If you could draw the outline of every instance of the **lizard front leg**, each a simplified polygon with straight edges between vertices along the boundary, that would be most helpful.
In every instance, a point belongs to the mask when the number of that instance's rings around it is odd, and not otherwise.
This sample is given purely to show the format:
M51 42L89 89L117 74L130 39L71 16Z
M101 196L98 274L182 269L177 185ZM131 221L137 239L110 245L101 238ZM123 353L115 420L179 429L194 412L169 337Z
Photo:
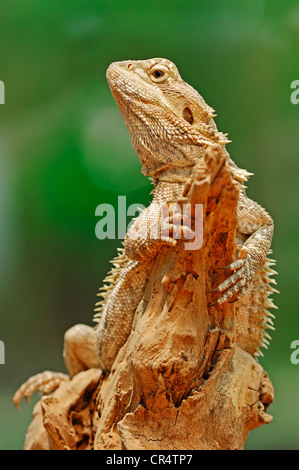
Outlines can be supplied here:
M241 192L237 212L238 224L237 231L247 238L239 252L239 259L225 268L235 271L230 277L209 293L223 293L216 303L221 304L235 296L237 300L240 296L244 295L253 279L257 270L263 263L266 257L270 247L272 239L274 226L272 218L269 215L260 205L248 198Z
M163 204L153 201L139 216L131 226L127 233L124 242L125 251L127 256L131 259L137 261L143 261L155 258L163 244L167 244L167 241L162 239L162 228L163 208Z
M189 241L194 238L195 232L191 230L192 223L192 219L190 210L185 209L177 202L169 201L158 203L154 202L146 209L142 213L128 231L124 243L126 253L131 259L140 261L149 260L155 258L163 245L174 246L183 242ZM181 202L185 202L185 198L181 198Z

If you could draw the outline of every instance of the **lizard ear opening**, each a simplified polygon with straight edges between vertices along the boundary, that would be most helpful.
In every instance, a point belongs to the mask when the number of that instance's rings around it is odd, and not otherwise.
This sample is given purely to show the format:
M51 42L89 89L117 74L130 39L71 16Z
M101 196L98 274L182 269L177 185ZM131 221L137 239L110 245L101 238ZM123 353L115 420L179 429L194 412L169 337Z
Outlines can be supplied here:
M193 115L189 107L185 107L187 108L184 108L183 113L183 118L188 122L191 124L193 123Z

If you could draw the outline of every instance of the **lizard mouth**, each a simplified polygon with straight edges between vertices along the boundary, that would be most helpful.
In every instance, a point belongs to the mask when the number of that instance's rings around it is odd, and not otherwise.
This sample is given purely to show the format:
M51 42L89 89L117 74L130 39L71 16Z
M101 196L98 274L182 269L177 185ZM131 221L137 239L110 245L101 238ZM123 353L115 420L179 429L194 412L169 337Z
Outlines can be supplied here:
M108 68L106 74L107 80L112 93L117 102L121 101L125 101L130 108L132 104L132 100L134 100L135 106L138 106L138 102L148 104L146 105L156 104L163 108L162 99L157 98L154 93L150 93L148 83L145 84L143 79L136 74L133 77L130 67L131 61L126 61L122 62L113 62Z
M108 68L106 74L107 80L110 87L113 92L125 96L133 93L136 86L136 80L133 79L128 72L121 62L113 62Z
M119 77L120 73L119 66L116 64L118 63L114 63L110 64L106 72L106 75L109 85L111 84L113 86L114 83L117 78Z

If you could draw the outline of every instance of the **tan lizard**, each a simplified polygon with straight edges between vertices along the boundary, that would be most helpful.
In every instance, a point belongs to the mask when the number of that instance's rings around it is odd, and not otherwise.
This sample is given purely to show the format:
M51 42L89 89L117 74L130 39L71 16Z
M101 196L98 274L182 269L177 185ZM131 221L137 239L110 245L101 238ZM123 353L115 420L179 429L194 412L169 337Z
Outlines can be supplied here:
M178 242L170 234L174 233L177 221L170 219L161 222L163 209L168 201L177 201L182 197L186 182L190 176L194 166L202 157L208 146L217 144L223 148L234 178L241 183L247 179L249 173L237 167L225 149L228 137L218 131L214 121L214 111L205 102L195 89L183 81L176 66L167 59L156 58L147 60L115 62L107 70L108 83L130 134L132 145L142 163L142 173L151 178L155 186L152 203L139 216L129 230L124 241L124 247L113 261L114 267L105 280L102 294L103 300L98 303L95 316L96 326L76 325L65 333L64 355L66 366L72 376L83 370L94 367L104 369L109 372L119 351L129 336L136 308L143 296L144 290L157 254L163 245L174 245ZM275 291L269 284L274 282L269 275L276 273L269 266L275 262L267 258L273 234L273 222L270 216L260 205L246 197L244 186L242 185L237 213L238 221L236 240L239 247L239 259L226 268L228 273L227 280L208 293L208 302L211 294L219 296L212 304L236 300L237 344L253 356L259 355L261 346L267 347L269 336L265 329L273 329L272 315L267 310L275 307L268 296ZM30 378L15 394L14 401L17 406L22 396L29 397L37 388L47 392L67 377L48 372ZM153 226L156 231L157 237L151 238Z

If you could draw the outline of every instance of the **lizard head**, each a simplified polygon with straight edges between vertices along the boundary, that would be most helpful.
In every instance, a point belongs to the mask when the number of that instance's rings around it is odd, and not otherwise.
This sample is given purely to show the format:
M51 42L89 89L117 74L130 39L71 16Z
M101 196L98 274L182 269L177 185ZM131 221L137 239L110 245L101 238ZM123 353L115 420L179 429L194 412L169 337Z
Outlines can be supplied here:
M139 157L143 168L143 173L151 176L155 176L167 170L182 167L193 166L203 154L205 148L212 143L224 145L229 142L224 135L218 131L213 120L214 112L205 102L199 93L182 79L175 64L166 59L160 58L146 60L113 62L107 70L107 78L110 88L130 134L132 145Z

